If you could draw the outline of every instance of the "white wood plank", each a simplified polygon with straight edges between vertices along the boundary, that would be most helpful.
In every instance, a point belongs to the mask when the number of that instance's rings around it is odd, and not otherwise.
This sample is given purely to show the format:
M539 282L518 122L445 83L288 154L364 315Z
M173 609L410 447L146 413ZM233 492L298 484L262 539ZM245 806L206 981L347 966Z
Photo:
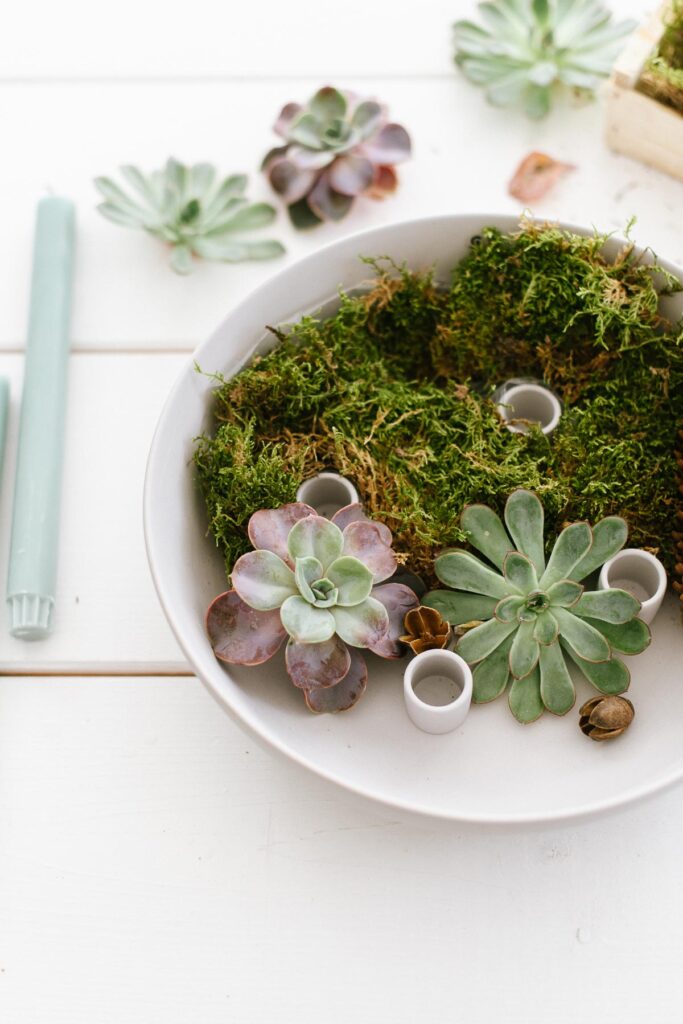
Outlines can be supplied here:
M519 204L507 195L506 185L520 159L531 149L542 149L579 167L534 208L537 214L612 229L622 228L631 215L638 215L637 239L683 264L683 242L676 214L680 206L680 185L666 176L609 151L601 142L604 118L600 103L562 109L540 124L487 105L481 92L454 74L443 82L347 79L360 92L381 95L414 135L415 159L402 168L399 194L383 203L363 200L345 221L303 234L293 232L283 211L275 228L290 252L283 260L249 266L202 265L190 278L179 278L167 268L165 251L151 238L107 223L94 209L97 198L91 179L97 174L114 172L118 164L131 160L151 170L172 153L187 161L209 159L227 171L250 170L255 198L273 198L256 167L273 138L269 129L278 107L289 98L306 97L319 83L312 79L287 83L213 84L0 86L0 119L8 152L22 153L22 159L5 161L2 183L7 196L0 242L0 278L5 284L0 312L0 348L17 351L24 337L27 315L34 205L47 184L74 197L78 204L79 226L73 331L74 344L83 348L189 348L205 337L233 305L288 262L346 234L391 221L441 212L466 211L519 212Z
M0 66L5 77L188 77L295 76L303 73L323 77L354 74L447 74L450 68L450 26L460 12L470 14L475 0L427 0L418 11L409 1L351 0L336 8L318 0L262 0L253 4L214 3L209 0L197 0L190 8L180 0L169 0L161 8L151 0L119 0L110 17L84 0L66 0L57 7L30 0L10 12L10 30L3 32L0 42Z
M73 355L70 370L55 629L49 640L33 643L11 639L6 631L5 588L10 537L11 502L20 395L21 357L0 355L0 373L11 378L12 396L8 450L0 503L0 581L2 588L0 620L0 671L64 672L185 671L185 662L171 634L157 600L147 566L142 529L142 489L147 452L162 403L186 357L178 355L135 356Z
M27 78L225 77L314 75L321 78L350 74L403 76L447 74L451 71L451 25L456 19L476 15L476 0L425 0L418 6L408 0L349 0L337 7L317 0L264 0L251 4L216 4L208 0L197 0L190 8L179 0L167 0L162 9L154 0L120 0L111 16L103 17L103 12L85 0L64 0L60 5L47 5L38 0L27 0L10 8L7 28L0 36L0 65L4 77ZM620 0L611 4L616 16L641 18L653 7L652 0Z
M264 1024L348 1024L349 1020L398 1024L458 1020L481 1024L504 1019L507 1024L598 1024L678 1024L681 1018L680 965L683 948L683 890L681 886L682 790L617 816L576 828L511 833L459 829L408 818L359 801L254 748L194 680L37 680L0 679L0 1002L3 1020L25 1024Z

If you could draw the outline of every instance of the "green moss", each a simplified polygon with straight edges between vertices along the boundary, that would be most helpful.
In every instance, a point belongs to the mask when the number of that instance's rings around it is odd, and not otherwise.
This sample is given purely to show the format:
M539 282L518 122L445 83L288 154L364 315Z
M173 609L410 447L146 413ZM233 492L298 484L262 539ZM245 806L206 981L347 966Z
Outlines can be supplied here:
M230 380L217 383L214 436L199 438L195 460L212 532L225 557L227 569L248 546L245 527L253 510L292 501L300 481L324 468L335 469L354 481L368 510L393 528L396 548L410 566L430 579L436 550L463 540L457 521L466 502L483 501L501 510L511 489L528 486L541 495L551 530L572 519L595 520L608 513L624 513L631 523L633 543L657 549L672 564L671 530L676 498L674 440L683 409L683 331L664 324L658 312L659 297L653 270L635 260L630 247L610 266L600 256L604 238L586 239L527 224L514 237L487 229L455 271L450 288L438 289L430 277L375 263L376 281L368 294L342 297L338 313L322 321L309 317L280 334L278 346ZM536 431L526 436L511 433L502 425L490 400L492 388L513 375L544 378L566 402L566 416L550 439Z
M656 50L645 64L638 85L639 90L665 104L683 112L683 0L672 0L671 8L666 21L666 27Z
M228 574L236 557L248 548L245 529L252 512L258 508L278 506L294 500L298 485L297 478L301 476L301 459L285 457L285 445L266 442L257 437L255 421L239 423L222 423L213 438L199 438L195 452L195 463L204 495L211 531L224 555Z

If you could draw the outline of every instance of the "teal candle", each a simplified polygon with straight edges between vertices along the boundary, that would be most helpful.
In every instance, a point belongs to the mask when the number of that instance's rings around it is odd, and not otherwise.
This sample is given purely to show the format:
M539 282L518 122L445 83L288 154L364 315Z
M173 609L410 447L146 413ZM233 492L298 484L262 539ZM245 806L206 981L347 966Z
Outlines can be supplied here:
M5 450L9 402L9 382L5 377L0 377L0 484L1 486Z
M26 640L45 638L52 629L56 586L64 425L69 347L69 327L74 239L74 206L68 199L49 196L38 203L34 249L30 309L19 431L7 594L11 634Z

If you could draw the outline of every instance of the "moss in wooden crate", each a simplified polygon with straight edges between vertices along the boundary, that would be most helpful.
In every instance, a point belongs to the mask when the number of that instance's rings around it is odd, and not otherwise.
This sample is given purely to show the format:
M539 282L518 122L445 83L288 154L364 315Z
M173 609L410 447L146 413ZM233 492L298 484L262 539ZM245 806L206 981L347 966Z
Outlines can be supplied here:
M339 311L327 320L306 317L288 332L277 331L281 344L230 380L219 380L215 395L215 435L199 438L195 459L212 532L229 568L249 546L245 526L253 510L293 500L301 480L327 467L353 479L370 514L385 520L395 533L395 547L411 567L432 581L431 564L437 549L464 540L458 521L464 504L480 500L501 511L509 491L523 485L541 494L551 533L565 521L621 513L631 522L632 543L656 549L671 568L677 488L674 450L683 392L683 329L665 324L659 313L659 286L675 284L635 258L629 246L610 264L600 255L605 238L585 238L529 223L515 236L488 229L474 241L447 289L436 288L430 276L374 263L378 277L367 295L342 296ZM567 406L559 428L552 436L513 434L503 426L490 399L494 387L513 375L539 377L556 390Z
M683 0L673 0L671 7L665 22L665 29L655 52L644 66L638 85L639 90L663 103L676 109L683 113Z

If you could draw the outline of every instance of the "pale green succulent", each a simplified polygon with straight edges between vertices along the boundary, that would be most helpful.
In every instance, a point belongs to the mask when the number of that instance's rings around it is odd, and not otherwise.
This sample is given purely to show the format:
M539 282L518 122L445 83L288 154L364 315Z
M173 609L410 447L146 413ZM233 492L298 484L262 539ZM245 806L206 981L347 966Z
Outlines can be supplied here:
M455 23L456 62L471 82L485 87L488 99L495 105L506 106L521 104L529 116L535 118L544 116L551 107L553 92L564 86L588 94L593 93L601 79L609 75L623 39L636 25L631 21L612 24L610 14L598 0L492 0L478 4L483 26L464 20Z
M437 609L452 626L482 620L459 639L457 651L473 668L474 702L487 703L502 694L510 681L509 705L520 722L533 722L546 710L563 716L575 703L575 689L567 665L568 658L600 692L619 695L629 687L631 673L615 653L638 654L651 642L648 626L636 617L642 605L633 595L618 589L587 591L579 581L593 573L625 546L628 530L626 522L618 516L605 517L593 527L582 521L566 527L559 535L546 564L544 549L543 508L536 494L518 489L507 500L503 522L493 510L483 505L470 505L462 512L461 525L471 545L484 555L490 566L466 550L448 551L435 560L436 576L454 590L434 590L423 598L423 604Z
M223 180L217 179L216 168L206 163L185 166L170 157L163 169L146 176L136 167L128 165L120 167L121 174L134 191L134 196L127 195L111 178L97 177L94 182L105 201L98 206L99 212L114 223L143 230L169 245L172 249L170 261L172 269L181 274L188 274L193 268L195 258L224 262L237 262L268 259L281 255L285 250L280 242L268 239L254 241L241 237L247 232L270 224L276 216L275 208L265 202L251 203L244 195L247 185L247 176L233 175Z

